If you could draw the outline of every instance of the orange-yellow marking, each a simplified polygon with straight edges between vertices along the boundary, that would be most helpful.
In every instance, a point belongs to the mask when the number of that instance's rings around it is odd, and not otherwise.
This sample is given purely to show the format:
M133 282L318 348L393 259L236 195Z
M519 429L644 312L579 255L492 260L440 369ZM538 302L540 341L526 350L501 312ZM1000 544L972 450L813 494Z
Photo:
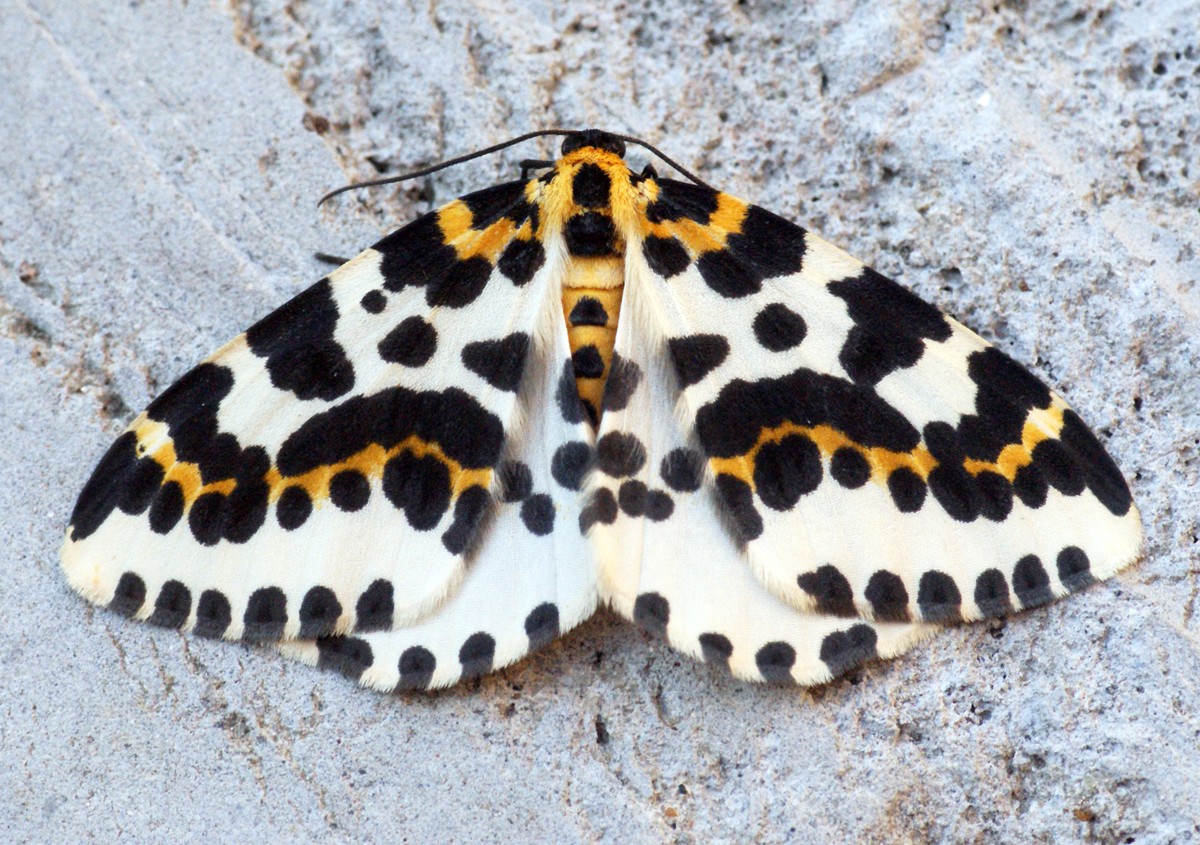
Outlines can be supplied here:
M871 481L885 485L889 475L899 468L909 468L924 481L939 463L922 443L909 452L899 452L880 447L865 447L831 425L801 426L789 422L761 431L757 441L745 454L729 458L710 459L710 463L715 474L725 473L737 477L754 489L754 471L757 455L763 446L778 443L789 435L803 435L815 443L825 458L842 448L851 448L863 455L871 470ZM1056 396L1048 409L1032 409L1028 414L1022 433L1022 442L1005 445L994 462L967 458L962 467L974 476L986 471L996 473L1013 482L1019 469L1032 462L1032 453L1037 444L1045 440L1058 437L1063 425L1063 412L1067 406Z
M662 221L653 223L643 218L643 231L645 235L666 238L675 237L683 243L694 259L706 252L723 249L729 236L740 232L748 207L745 203L722 192L717 197L717 209L711 213L708 223L702 224L689 218Z
M288 486L301 486L316 504L329 497L329 484L334 475L344 470L356 470L369 479L381 478L386 462L406 450L418 458L433 456L447 467L450 476L452 497L471 486L478 485L486 488L491 484L492 469L467 469L446 455L438 444L425 441L413 435L387 450L374 443L341 462L319 467L297 476L284 476L273 465L264 477L270 488L268 498L270 502L276 501ZM164 484L175 480L182 489L186 510L204 493L215 492L229 496L237 486L236 480L231 478L203 484L198 464L179 460L165 424L144 417L133 426L138 439L137 449L139 456L151 456L164 470Z
M1034 409L1029 413L1023 426L1021 443L1009 444L1003 448L994 462L969 459L964 462L964 469L973 475L986 471L998 473L1006 478L1011 482L1020 468L1032 462L1032 454L1035 447L1044 440L1059 437L1064 423L1063 414L1067 407L1059 397L1054 396L1051 405L1048 409Z

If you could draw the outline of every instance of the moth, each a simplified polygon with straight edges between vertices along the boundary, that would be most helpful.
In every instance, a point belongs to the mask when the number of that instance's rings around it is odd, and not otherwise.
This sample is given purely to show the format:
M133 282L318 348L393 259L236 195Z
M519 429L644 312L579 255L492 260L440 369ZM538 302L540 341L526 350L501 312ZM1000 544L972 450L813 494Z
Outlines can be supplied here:
M337 669L378 690L439 688L510 664L608 606L682 651L750 680L820 684L867 660L896 656L945 624L1000 616L1042 604L1112 575L1139 558L1143 531L1128 486L1104 447L1064 400L1004 353L918 297L805 229L705 184L632 172L623 159L630 138L597 130L550 132L565 137L557 161L525 162L523 178L466 195L384 237L221 348L154 400L102 457L71 515L61 558L69 583L89 600L136 619L228 640L275 641L288 655Z

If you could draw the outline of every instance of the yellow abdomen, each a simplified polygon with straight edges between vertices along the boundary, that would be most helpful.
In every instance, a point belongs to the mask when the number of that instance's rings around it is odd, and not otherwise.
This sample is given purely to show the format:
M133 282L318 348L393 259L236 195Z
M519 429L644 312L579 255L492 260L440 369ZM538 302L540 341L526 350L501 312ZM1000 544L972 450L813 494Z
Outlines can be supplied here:
M577 257L572 260L569 272L564 280L562 302L578 392L593 427L598 425L605 383L611 366L624 281L624 254L614 254L601 257Z

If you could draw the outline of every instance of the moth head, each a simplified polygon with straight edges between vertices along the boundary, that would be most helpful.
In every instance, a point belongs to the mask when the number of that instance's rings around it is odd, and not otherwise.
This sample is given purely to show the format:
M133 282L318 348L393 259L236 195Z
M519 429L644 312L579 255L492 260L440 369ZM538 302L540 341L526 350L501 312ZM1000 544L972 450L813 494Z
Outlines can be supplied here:
M587 147L597 148L614 154L623 158L626 149L624 140L612 134L596 129L588 129L566 135L562 145L561 152L564 156L577 150Z

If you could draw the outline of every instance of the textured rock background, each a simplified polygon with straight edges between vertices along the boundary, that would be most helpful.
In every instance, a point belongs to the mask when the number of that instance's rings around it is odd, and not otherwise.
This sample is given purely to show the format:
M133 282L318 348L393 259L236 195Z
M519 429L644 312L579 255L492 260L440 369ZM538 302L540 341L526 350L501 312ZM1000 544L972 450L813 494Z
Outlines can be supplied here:
M0 0L0 420L7 456L0 468L0 656L0 819L16 840L274 841L447 842L1200 842L1200 484L1200 255L1200 4L1195 0L869 4L707 3L393 2L238 0L233 3ZM433 204L515 173L516 160L552 151L536 144L316 212L315 197L346 180L408 169L537 127L598 125L647 137L711 182L805 223L966 321L1058 387L1102 435L1131 479L1149 532L1145 563L1113 582L1003 624L950 630L909 656L813 691L751 687L711 673L605 613L519 666L443 694L384 698L266 651L183 637L88 609L57 574L57 544L75 495L103 449L135 411L210 350L320 275L312 251L351 252Z

